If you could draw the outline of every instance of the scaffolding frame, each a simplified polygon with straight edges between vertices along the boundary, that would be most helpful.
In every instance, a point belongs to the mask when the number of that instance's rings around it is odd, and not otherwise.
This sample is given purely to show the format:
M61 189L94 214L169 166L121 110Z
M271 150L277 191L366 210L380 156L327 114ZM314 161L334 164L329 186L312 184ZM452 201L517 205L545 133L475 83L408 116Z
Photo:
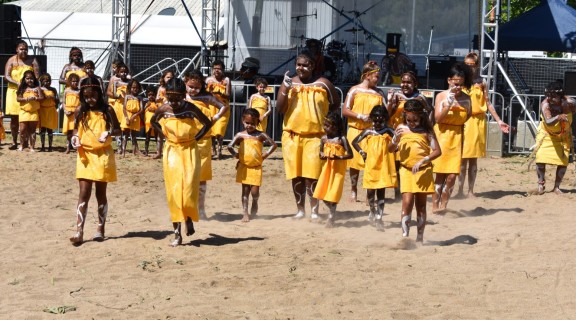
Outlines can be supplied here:
M130 42L131 8L131 0L112 0L112 34L109 53L109 57L105 72L105 77L108 77L111 72L111 67L114 60L121 58L126 65L130 66Z

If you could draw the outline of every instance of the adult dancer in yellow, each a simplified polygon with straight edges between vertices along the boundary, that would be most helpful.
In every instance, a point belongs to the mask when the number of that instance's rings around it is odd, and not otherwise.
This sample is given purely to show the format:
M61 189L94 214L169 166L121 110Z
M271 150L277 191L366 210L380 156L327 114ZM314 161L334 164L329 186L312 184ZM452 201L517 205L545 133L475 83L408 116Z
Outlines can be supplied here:
M180 78L172 78L166 85L166 95L168 102L160 106L152 118L151 123L156 131L160 133L160 137L167 139L163 151L163 167L167 200L175 235L174 239L170 245L175 246L182 244L181 223L186 222L186 233L189 237L195 232L193 222L199 220L198 207L200 168L200 156L197 143L210 129L212 124L209 118L202 113L195 105L185 100L186 86ZM199 131L195 122L196 118L203 126ZM159 139L162 146L163 139Z
M442 155L433 161L433 170L435 177L433 200L433 213L438 213L446 208L457 177L460 172L460 168L462 156L462 147L463 125L470 116L471 106L470 97L461 90L472 85L470 68L462 63L458 63L450 68L448 78L449 89L441 92L436 96L435 111L435 118L436 122L434 129L442 154Z
M230 79L224 75L224 62L217 60L212 63L212 75L206 79L206 90L211 93L227 107L225 112L212 127L213 143L213 148L217 148L215 150L217 158L220 159L223 145L223 140L227 127L230 116L230 105L231 83ZM212 109L214 114L218 113L218 109Z
M17 100L17 91L25 71L32 70L37 78L40 76L40 68L36 59L28 55L28 44L24 41L19 41L16 45L16 54L10 57L6 62L4 76L8 84L8 87L6 93L5 116L10 117L10 128L13 142L9 149L12 150L17 150L17 139L19 132L19 122L20 104Z
M384 99L383 92L377 87L380 77L380 69L375 61L370 61L364 65L361 79L361 83L351 87L347 94L343 109L341 114L348 119L348 124L347 137L348 141L352 141L365 129L370 128L372 124L369 115L374 106L379 105L384 105ZM361 155L353 148L353 158L347 161L351 184L351 188L350 201L357 202L357 187L360 170L364 170L364 161ZM362 140L360 147L366 149L366 140Z
M107 190L107 183L117 181L115 157L111 144L113 134L120 134L120 127L113 110L105 101L100 82L96 78L88 77L81 82L80 89L80 105L76 112L74 127L74 133L72 137L72 146L78 150L76 165L76 178L79 182L79 195L76 212L77 220L77 231L70 239L71 243L76 246L83 244L84 225L91 194L92 186L95 185L96 191L98 222L97 231L93 238L94 241L103 241L105 237L105 225L108 211Z
M576 111L576 102L573 98L569 98L564 95L563 87L561 83L557 82L551 82L545 89L545 94L546 98L541 102L541 118L536 139L536 164L538 180L538 185L537 194L543 194L545 189L545 174L546 164L556 165L557 166L553 192L557 194L561 194L560 186L567 168L570 150L572 146L572 132L571 127L573 115Z
M87 75L83 68L84 68L83 55L81 50L77 47L72 47L69 53L69 63L64 66L61 73L59 80L60 84L67 85L67 80L72 73L77 74L81 80L87 76Z
M340 104L340 99L338 93L332 83L327 78L314 76L314 59L308 52L304 51L296 57L296 75L292 77L288 76L289 71L284 75L284 79L279 91L276 107L279 113L284 114L282 140L282 149L285 169L286 179L291 181L298 211L293 218L300 219L305 217L305 195L309 195L312 212L311 219L318 219L318 200L313 197L314 188L321 171L322 161L318 156L320 152L320 140L324 133L324 120L329 110L336 110Z
M486 122L487 124L486 114L487 110L498 125L503 133L509 133L509 125L503 122L498 115L490 101L486 84L479 74L480 69L478 55L472 52L465 56L464 63L472 69L473 73L473 83L471 87L462 90L471 97L471 115L464 125L463 142L463 151L461 169L459 177L459 186L457 196L464 197L464 185L466 178L468 174L468 197L474 197L474 188L477 172L477 159L486 156Z

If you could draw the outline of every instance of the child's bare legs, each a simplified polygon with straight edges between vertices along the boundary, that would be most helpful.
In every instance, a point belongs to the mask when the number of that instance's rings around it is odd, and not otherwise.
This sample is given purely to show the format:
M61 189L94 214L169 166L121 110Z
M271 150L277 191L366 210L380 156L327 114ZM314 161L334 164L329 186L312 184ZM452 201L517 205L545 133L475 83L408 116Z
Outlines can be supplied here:
M562 181L564 176L567 169L567 166L557 166L556 173L555 181L554 186L553 192L557 194L561 194L563 193L559 188L560 184Z
M308 195L310 203L311 209L311 219L315 220L319 218L318 214L319 210L319 200L313 197L314 190L316 186L317 182L317 180L308 178L304 178L305 180L306 188L306 192Z
M28 137L29 143L29 147L31 152L34 152L36 139L36 129L38 122L36 121L31 121L29 122L25 122L27 129L26 129Z
M137 134L137 132L133 130L130 130L130 134L132 142L133 150L133 154L136 155L140 155L141 153L138 146L136 134Z
M434 192L432 198L432 207L433 213L435 213L440 210L440 204L441 200L442 192L445 186L447 174L440 173L436 173L435 175L434 186Z
M440 199L440 207L439 205L440 210L443 210L447 208L447 205L454 187L456 180L457 174L448 174L446 177L445 183L443 188L442 189L442 193Z
M189 217L188 216L185 222L186 224L186 235L189 236L193 235L195 232L195 231L192 219Z
M368 218L370 222L374 221L376 214L377 209L376 208L376 189L367 189L367 198L370 211Z
M409 235L410 227L411 215L415 200L415 194L406 192L402 194L402 208L401 219L402 237L408 237Z
M459 185L457 195L455 196L459 198L464 197L464 186L466 178L466 174L468 165L468 162L469 158L462 158L461 161L460 172L458 177Z
M130 130L128 129L123 129L122 132L121 137L122 135L121 142L121 151L122 157L125 157L125 155L127 143L128 138L130 134Z
M83 232L87 210L88 204L90 198L92 186L92 181L84 179L79 179L79 197L76 210L76 214L77 218L76 227L77 231L75 235L69 238L73 245L77 246L83 244Z
M544 193L545 187L545 173L546 171L545 164L541 163L537 163L536 165L536 169L538 180L537 194L540 195Z
M462 160L461 169L459 177L459 183L458 196L464 196L464 192L463 192L466 175L467 172L468 178L468 192L467 197L475 197L474 190L475 182L477 174L477 158L464 158ZM468 163L468 169L466 167Z
M144 155L147 156L148 156L149 146L151 135L151 133L153 129L151 129L146 132L145 138Z
M357 202L357 187L359 176L359 170L350 167L349 172L351 183L351 192L349 200L351 202Z
M258 210L259 190L260 187L258 186L251 186L250 191L252 198L252 203L250 213L251 218L255 218L257 214Z
M182 244L181 225L181 223L179 222L173 222L173 226L175 238L174 239L170 244L170 246L174 247L178 246Z
M375 227L380 231L384 231L384 228L382 219L384 211L385 201L385 188L380 188L382 189L376 189L377 203L377 210L375 218Z
M20 124L19 122L19 128L20 129L15 131L17 132L19 131L20 139L21 143L19 148L17 149L20 151L22 151L26 146L27 148L28 142L27 127L25 122L21 122Z
M71 150L71 140L73 133L71 130L68 130L66 134L67 140L66 154L69 154Z
M199 210L199 216L201 220L207 220L207 216L205 210L205 199L207 190L207 186L206 181L202 181L200 182L199 191L199 202L198 206Z
M9 115L10 119L10 128L13 142L12 146L8 149L14 150L18 149L17 148L17 138L19 134L19 116L17 115Z
M414 195L415 199L417 216L417 235L416 242L423 242L423 236L427 218L426 206L427 204L427 194L423 193L418 193Z
M251 188L251 186L246 184L242 184L242 199L243 217L241 221L244 222L249 222L250 220L250 216L248 212L249 197Z
M43 126L40 130L40 135L41 145L40 152L44 152L45 150L45 139L46 133L48 129L44 127Z
M105 238L105 225L107 217L108 210L107 195L106 197L107 182L95 182L96 188L96 197L98 205L98 211L97 209L98 217L98 223L97 230L93 238L94 241L103 241Z
M292 184L293 192L295 197L297 208L297 214L292 218L296 219L300 219L305 217L305 198L306 188L305 179L301 177L296 177L291 180Z
M325 226L327 228L332 228L334 224L334 222L336 218L336 211L337 203L326 201L324 201L325 205L328 207L330 212Z
M48 135L48 152L52 152L53 140L53 129L47 129Z

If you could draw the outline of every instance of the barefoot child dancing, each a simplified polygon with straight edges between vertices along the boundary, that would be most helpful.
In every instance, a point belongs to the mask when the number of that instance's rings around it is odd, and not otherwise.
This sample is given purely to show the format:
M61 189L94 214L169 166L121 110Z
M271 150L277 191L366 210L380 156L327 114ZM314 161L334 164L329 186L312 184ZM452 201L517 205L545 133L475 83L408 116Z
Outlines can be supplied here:
M243 113L242 120L245 130L236 134L233 139L227 147L230 153L240 161L237 164L237 169L236 182L242 184L242 199L243 215L242 222L248 222L257 215L258 207L259 191L262 180L262 162L277 149L277 144L265 133L256 129L260 122L260 114L255 108L248 108ZM252 206L249 214L248 209L249 195L252 195ZM267 144L271 147L263 154L263 144ZM239 144L238 152L233 148Z
M158 105L156 101L156 97L157 91L154 86L149 86L146 90L146 95L148 99L146 103L144 108L145 116L144 115L145 123L145 144L144 155L147 156L149 152L149 145L151 137L153 136L155 140L157 150L155 158L156 159L160 158L161 154L161 151L158 146L158 134L151 125L151 119L154 114L158 108Z
M42 87L41 88L44 94L45 98L40 101L40 108L39 112L40 120L40 131L41 147L40 151L45 151L45 136L48 135L48 152L52 152L53 136L53 130L57 129L58 125L58 115L57 108L60 102L56 89L51 86L51 76L47 73L40 76L39 80Z
M326 224L326 228L332 228L335 220L336 210L337 205L341 198L343 189L347 164L344 160L353 159L353 154L346 138L343 134L343 130L342 119L337 111L330 111L326 116L323 127L326 133L321 139L320 146L320 158L325 161L313 195L313 197L319 200L323 200L330 211Z
M370 113L370 118L372 121L372 127L363 130L354 140L352 144L365 161L365 169L363 179L363 188L367 189L368 196L368 200L370 208L369 220L374 222L375 226L379 231L383 231L382 217L384 212L385 196L385 188L394 188L397 184L397 177L395 167L395 160L394 153L388 151L388 147L394 135L394 131L386 125L389 119L388 112L384 106L375 106ZM367 139L365 150L361 149L360 142Z
M64 93L64 97L62 105L62 109L64 110L64 117L63 124L62 133L66 134L67 138L67 142L66 154L70 153L71 149L71 140L74 128L75 117L76 109L80 104L79 89L79 83L80 77L75 73L71 73L68 77L66 87Z
M130 137L132 143L134 155L139 155L141 154L138 147L136 136L139 131L141 126L140 115L143 111L142 100L139 95L141 91L141 86L138 80L134 79L131 79L128 84L128 92L124 98L123 111L123 119L121 122L121 126L123 134L126 138L122 141L122 156L125 156L128 137Z
M71 140L72 146L77 149L76 176L79 182L79 197L76 210L77 220L76 225L77 233L69 239L73 245L78 246L83 243L83 231L93 184L95 184L98 207L98 224L97 231L93 238L94 241L103 241L105 237L105 226L108 209L107 194L107 183L117 181L114 151L112 147L112 135L120 133L118 121L113 110L105 101L100 83L97 78L88 77L82 81L80 93L80 104L74 124L74 133Z
M426 211L427 195L434 193L434 185L431 161L441 154L427 111L422 102L418 100L408 100L404 105L403 124L398 125L395 137L389 147L390 152L396 151L400 160L399 174L402 197L402 205L401 224L403 237L408 237L412 210L416 203L417 221L417 242L422 242L427 215Z

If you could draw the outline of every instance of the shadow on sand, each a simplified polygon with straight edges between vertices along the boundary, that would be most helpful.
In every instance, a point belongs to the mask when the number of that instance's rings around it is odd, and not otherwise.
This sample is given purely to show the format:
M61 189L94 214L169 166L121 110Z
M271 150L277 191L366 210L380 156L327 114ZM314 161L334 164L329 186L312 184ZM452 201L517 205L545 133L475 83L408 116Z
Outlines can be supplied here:
M448 240L440 241L428 241L424 244L427 246L450 246L456 244L460 244L473 245L477 243L478 239L472 236L468 235L460 235Z
M216 234L210 233L210 237L205 239L199 239L193 240L183 245L189 245L199 247L203 245L210 246L220 246L239 243L245 241L260 241L265 240L265 238L259 237L235 238L229 238L222 236Z

